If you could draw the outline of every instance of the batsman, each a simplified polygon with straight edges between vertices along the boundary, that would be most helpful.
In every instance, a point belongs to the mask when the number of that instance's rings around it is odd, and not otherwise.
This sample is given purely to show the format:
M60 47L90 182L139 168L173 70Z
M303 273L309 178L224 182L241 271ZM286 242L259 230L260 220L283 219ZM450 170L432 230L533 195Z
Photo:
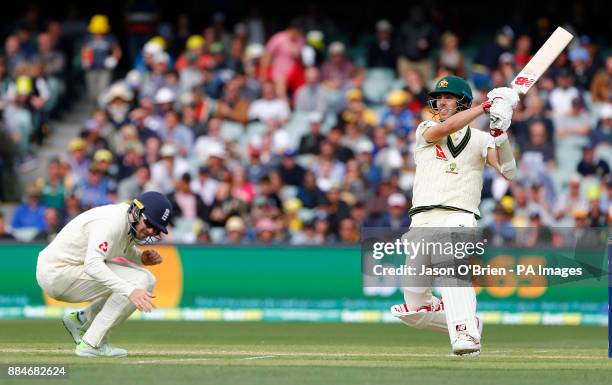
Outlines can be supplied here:
M495 88L487 94L488 100L477 106L472 106L473 96L468 83L458 76L446 76L438 81L434 90L428 94L431 111L440 119L423 121L416 129L415 154L416 172L413 193L412 209L408 212L413 217L410 228L435 227L441 228L458 227L476 227L480 215L479 208L485 164L489 164L510 180L516 176L516 164L506 131L510 125L513 111L519 100L517 92L510 88ZM481 350L482 321L476 315L476 296L472 286L456 287L440 287L442 299L433 295L431 287L411 287L409 280L407 287L403 287L405 303L392 306L391 313L409 326L449 333L453 353L457 355L479 355ZM490 133L468 126L474 119L485 113L490 114Z
M75 355L85 357L121 357L127 355L127 350L109 345L108 339L111 329L124 321L137 309L147 312L153 309L155 277L142 265L157 265L163 260L156 250L140 251L135 245L148 244L160 239L162 232L167 234L167 226L172 214L171 204L165 196L156 192L146 192L132 202L97 207L80 214L66 225L49 245L39 253L36 275L40 287L51 297L58 300L72 303L91 301L90 305L82 311L70 313L63 318L63 323L76 344Z

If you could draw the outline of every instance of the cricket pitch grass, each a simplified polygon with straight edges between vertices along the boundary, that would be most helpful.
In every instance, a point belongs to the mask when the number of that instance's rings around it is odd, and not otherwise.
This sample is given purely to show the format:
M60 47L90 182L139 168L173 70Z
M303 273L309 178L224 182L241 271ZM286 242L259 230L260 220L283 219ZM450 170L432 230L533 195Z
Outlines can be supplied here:
M0 378L1 384L130 384L213 384L217 385L270 384L314 385L325 384L437 384L493 384L497 385L510 384L612 384L612 362L607 357L607 329L600 327L544 326L511 326L485 325L482 356L475 358L462 358L451 356L448 336L428 331L411 329L401 324L339 324L291 323L128 321L115 330L110 340L114 345L128 349L130 354L127 358L81 358L74 356L74 345L59 320L0 320L0 364L43 364L66 365L69 378L53 380Z

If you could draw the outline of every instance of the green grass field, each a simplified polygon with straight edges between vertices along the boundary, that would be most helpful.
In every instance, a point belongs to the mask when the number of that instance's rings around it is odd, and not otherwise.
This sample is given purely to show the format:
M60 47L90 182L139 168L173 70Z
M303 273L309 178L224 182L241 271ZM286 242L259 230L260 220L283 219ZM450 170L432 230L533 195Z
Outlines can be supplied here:
M69 379L50 381L59 384L233 384L422 384L521 384L612 384L612 362L607 359L607 329L598 327L524 326L485 326L483 341L483 354L477 358L451 357L448 336L427 331L412 330L400 324L318 324L296 323L234 323L129 321L114 332L111 341L116 345L130 350L129 358L110 359L80 358L73 355L74 346L59 321L20 320L16 321L0 321L0 364L18 363L63 364L68 365ZM2 384L47 383L40 380L0 380Z

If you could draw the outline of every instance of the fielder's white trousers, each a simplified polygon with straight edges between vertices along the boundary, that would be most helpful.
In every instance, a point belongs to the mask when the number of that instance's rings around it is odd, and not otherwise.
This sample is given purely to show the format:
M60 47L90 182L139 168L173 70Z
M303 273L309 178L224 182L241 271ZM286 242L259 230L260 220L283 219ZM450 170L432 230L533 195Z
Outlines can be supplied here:
M458 332L466 332L480 340L480 334L475 320L476 306L476 297L473 287L440 287L445 310L432 315L431 325L427 328L442 331L446 330L441 326L445 324L452 344L456 338ZM477 223L473 214L461 212L457 212L440 209L434 209L413 215L410 228L430 227L435 228L464 227L477 227ZM410 309L417 309L423 306L430 306L434 303L431 286L408 286L403 288L405 302Z
M96 281L84 272L84 266L49 266L39 263L37 267L37 279L40 286L47 294L55 299L66 302L76 302L93 301L85 310L86 322L84 326L88 329L83 337L84 341L94 347L99 346L105 339L112 328L126 319L137 309L125 295L114 293L108 288ZM137 265L118 262L106 263L110 269L119 277L133 284L137 287L152 292L156 282L154 275L147 270ZM57 287L62 288L60 293L56 291ZM67 278L71 282L66 282Z

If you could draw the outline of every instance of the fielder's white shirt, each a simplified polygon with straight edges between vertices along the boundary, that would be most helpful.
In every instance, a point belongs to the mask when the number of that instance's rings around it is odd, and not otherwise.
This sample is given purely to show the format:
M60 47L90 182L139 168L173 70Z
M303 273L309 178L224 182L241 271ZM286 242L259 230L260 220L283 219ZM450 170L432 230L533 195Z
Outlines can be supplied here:
M453 210L465 211L480 215L479 208L483 179L483 170L487 160L488 148L495 148L494 139L487 133L467 126L448 137L433 143L428 143L422 135L430 127L437 125L435 121L428 120L423 122L417 127L414 154L416 169L413 193L411 215L434 208L443 208Z
M127 220L127 211L130 204L122 203L97 207L84 212L72 220L62 229L51 243L39 253L38 261L39 269L43 266L45 271L61 272L61 279L55 280L56 284L65 287L54 287L54 291L61 293L78 279L91 279L97 281L115 292L128 296L136 287L113 273L108 267L106 263L117 257L122 257L141 265L140 256L141 252L137 249L130 235L130 227ZM66 268L66 267L84 266L84 274L82 269Z

